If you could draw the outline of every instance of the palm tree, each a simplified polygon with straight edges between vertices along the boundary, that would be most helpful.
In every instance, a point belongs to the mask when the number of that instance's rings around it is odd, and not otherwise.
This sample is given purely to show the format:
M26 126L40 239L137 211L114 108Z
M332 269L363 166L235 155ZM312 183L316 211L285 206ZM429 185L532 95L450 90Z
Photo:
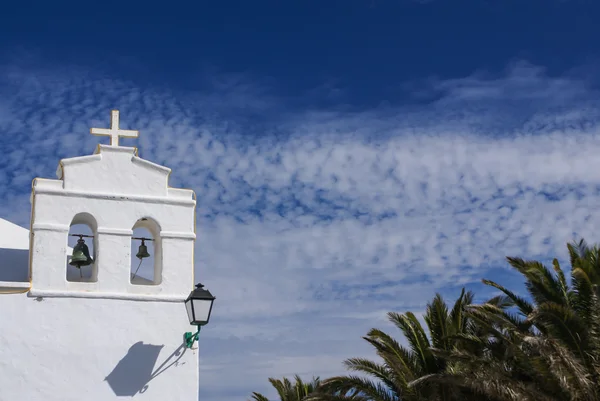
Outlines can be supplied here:
M317 377L312 379L312 381L306 383L297 375L295 375L295 381L293 384L288 378L278 379L270 378L268 379L271 384L277 391L280 401L301 401L308 395L314 392L316 388L320 385L320 379ZM267 397L257 392L253 392L251 399L255 401L269 401Z
M324 381L317 391L308 397L306 401L329 401L335 399L351 398L355 400L390 401L414 401L418 400L437 401L467 400L474 394L468 389L462 389L450 383L440 383L430 386L410 387L411 382L425 376L446 371L448 364L445 358L440 358L431 351L432 347L439 350L452 351L455 346L451 338L459 334L477 334L476 328L465 313L465 307L473 302L473 293L463 290L450 311L439 293L427 306L424 319L429 335L412 312L402 314L391 312L387 314L388 319L401 331L408 343L408 347L400 345L392 336L376 328L371 329L364 339L371 344L382 361L376 362L362 358L352 358L343 362L348 370L364 374L367 378L356 375L349 375L333 377Z
M454 336L454 340L463 345L449 351L435 347L430 351L449 365L460 366L458 370L437 372L420 378L412 382L410 387L415 389L443 383L450 383L496 400L553 400L600 400L600 333L600 251L598 247L590 248L582 241L567 245L571 264L571 285L567 281L565 274L557 260L553 260L553 271L537 261L528 261L518 258L507 257L508 263L525 277L525 285L531 301L524 299L500 284L486 279L482 282L501 291L502 295L482 305L470 305L465 312L479 328L480 333L475 336L460 334Z
M567 245L571 263L569 280L557 260L553 260L551 270L539 262L507 257L508 263L524 277L529 300L495 282L483 279L485 284L500 290L502 294L479 305L472 304L473 294L463 291L450 312L439 293L428 305L424 318L428 334L413 313L388 313L388 319L401 330L408 343L408 347L401 346L395 339L381 330L371 329L365 338L376 350L381 362L352 357L344 362L348 369L368 376L351 375L339 376L328 379L305 394L303 401L422 401L484 400L491 401L600 401L600 279L600 248L590 248L582 241ZM294 397L291 383L271 380L283 400L290 400ZM260 394L254 393L254 401L267 401Z

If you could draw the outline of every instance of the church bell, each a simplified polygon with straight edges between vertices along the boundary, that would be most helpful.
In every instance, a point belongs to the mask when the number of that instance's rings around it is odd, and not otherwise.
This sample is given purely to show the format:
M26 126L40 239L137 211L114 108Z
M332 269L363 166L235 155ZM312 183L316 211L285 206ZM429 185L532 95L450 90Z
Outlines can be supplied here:
M82 266L86 266L92 264L93 260L90 255L88 247L82 237L77 242L77 243L73 249L72 257L69 263L72 266L79 268Z
M146 258L150 256L150 255L148 252L147 246L145 244L144 239L140 240L142 241L141 246L140 244L138 252L136 255L137 258L140 259Z

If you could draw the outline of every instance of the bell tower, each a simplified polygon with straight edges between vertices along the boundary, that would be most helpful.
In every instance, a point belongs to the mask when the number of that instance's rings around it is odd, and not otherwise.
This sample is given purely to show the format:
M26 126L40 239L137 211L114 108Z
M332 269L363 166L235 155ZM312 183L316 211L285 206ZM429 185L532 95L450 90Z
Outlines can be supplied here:
M190 292L194 287L195 197L193 190L172 188L168 185L170 169L139 157L136 148L119 146L119 137L138 137L137 131L119 129L119 111L113 110L110 129L92 129L91 134L111 136L110 145L99 145L93 154L60 160L56 179L36 178L32 183L31 204L31 229L28 237L11 234L14 238L10 255L23 255L28 246L29 258L4 258L2 267L29 274L18 283L0 283L11 291L0 291L0 393L1 400L60 401L115 401L138 396L147 401L182 400L197 400L199 381L197 346L190 331L190 321L208 321L214 298L191 297Z
M60 296L175 301L183 301L193 286L194 245L195 239L195 197L192 190L168 187L170 169L140 158L136 148L118 146L119 137L138 137L138 131L119 130L119 112L113 109L110 129L91 129L91 134L111 136L111 145L99 145L93 155L64 159L60 161L56 180L37 178L33 181L32 196L31 271L32 282L31 295L43 297ZM143 283L130 279L132 229L137 226L146 226L155 238L141 238L140 250L137 254L140 259L149 256L145 241L153 241L154 255L154 278ZM92 235L78 235L79 239L70 256L67 244L69 228L73 223L84 224L91 228ZM65 258L71 266L79 269L80 280L76 275L65 273Z

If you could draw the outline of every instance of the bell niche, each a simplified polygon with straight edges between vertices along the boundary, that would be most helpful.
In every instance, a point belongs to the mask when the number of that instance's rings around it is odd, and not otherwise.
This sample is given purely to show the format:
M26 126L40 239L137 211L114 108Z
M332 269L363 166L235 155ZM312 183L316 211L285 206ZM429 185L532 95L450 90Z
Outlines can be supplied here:
M67 238L68 247L67 248L66 277L67 281L74 282L97 282L97 267L95 263L95 251L96 247L94 242L97 225L95 219L90 215L86 213L82 213L75 216L72 220Z
M132 228L133 235L131 245L131 275L130 282L134 285L157 285L161 283L162 279L162 257L160 235L160 227L157 222L150 218L146 217L138 220Z
M92 134L110 136L110 145L99 144L93 154L64 159L59 162L56 179L35 178L32 187L32 223L30 248L31 296L59 296L108 298L142 300L184 301L193 285L195 232L195 193L188 189L173 188L168 185L171 169L140 158L135 147L119 146L119 137L136 138L139 132L119 129L119 112L113 109L110 129L91 129Z

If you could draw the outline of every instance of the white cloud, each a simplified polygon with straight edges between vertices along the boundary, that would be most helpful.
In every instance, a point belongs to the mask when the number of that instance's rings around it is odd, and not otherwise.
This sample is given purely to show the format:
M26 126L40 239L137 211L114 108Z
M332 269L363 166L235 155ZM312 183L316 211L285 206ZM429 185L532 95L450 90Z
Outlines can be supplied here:
M267 377L298 373L304 376L340 374L343 358L370 354L362 336L373 326L390 328L385 321L385 310L421 310L436 290L455 298L461 285L471 285L484 276L511 281L515 278L500 268L506 255L547 258L555 255L566 258L565 242L583 236L593 243L600 218L592 213L599 205L600 165L595 92L576 76L550 77L542 68L518 62L499 77L481 73L446 81L430 80L419 92L434 99L425 105L351 112L287 110L275 94L243 77L215 78L210 93L172 93L94 77L93 73L73 69L69 74L45 70L20 71L7 67L6 93L0 99L0 145L8 157L0 163L2 202L0 214L26 226L29 211L28 194L33 176L52 177L59 158L91 153L99 138L87 135L90 126L106 126L111 108L120 108L122 127L141 130L140 141L123 140L124 144L139 144L141 156L173 168L172 184L195 188L198 196L197 275L218 298L213 322L202 335L201 397L213 400L239 399L253 391L267 391Z

